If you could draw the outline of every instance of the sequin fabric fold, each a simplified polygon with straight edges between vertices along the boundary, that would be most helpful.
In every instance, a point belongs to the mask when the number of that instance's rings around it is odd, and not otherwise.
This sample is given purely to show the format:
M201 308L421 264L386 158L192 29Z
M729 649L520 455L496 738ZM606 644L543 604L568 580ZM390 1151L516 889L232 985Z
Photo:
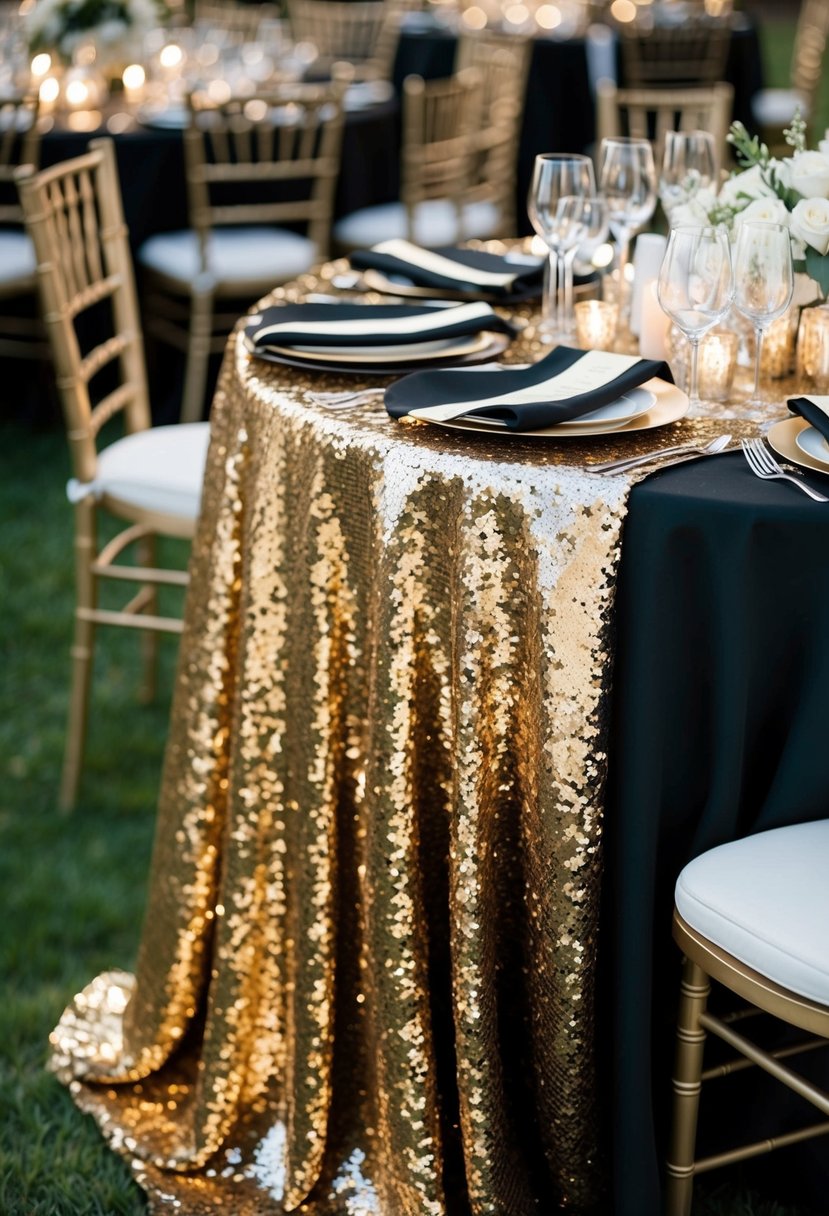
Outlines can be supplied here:
M556 444L517 437L499 440L391 421L377 403L337 415L310 404L307 389L351 387L355 380L294 371L251 361L236 335L228 350L212 415L212 439L167 748L145 925L135 975L107 972L77 996L52 1036L52 1066L117 1151L128 1158L154 1212L238 1216L539 1216L594 1208L603 1191L595 1044L595 977L613 588L630 478L599 478L583 463L666 443L665 435ZM537 356L531 313L509 356L514 362ZM330 282L329 267L274 296L293 299ZM718 428L706 421L683 422L671 435L710 437Z

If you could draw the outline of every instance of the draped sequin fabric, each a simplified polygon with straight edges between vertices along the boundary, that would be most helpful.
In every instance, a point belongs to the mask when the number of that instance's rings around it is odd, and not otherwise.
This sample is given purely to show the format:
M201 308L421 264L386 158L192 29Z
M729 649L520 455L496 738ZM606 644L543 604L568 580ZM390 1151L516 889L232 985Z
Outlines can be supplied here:
M471 435L388 419L379 402L337 415L310 404L307 389L353 387L355 378L302 373L253 361L236 335L229 348L212 414L212 440L167 749L146 918L135 977L118 971L98 977L75 999L52 1036L52 1066L133 1169L155 1212L257 1216L297 1211L313 1216L539 1216L593 1208L603 1191L595 1043L595 977L613 588L630 477L600 478L584 464L668 443L665 432L565 443ZM328 288L332 267L275 294L284 299ZM513 362L538 356L530 315L509 356ZM670 438L709 437L723 428L703 419L671 427Z

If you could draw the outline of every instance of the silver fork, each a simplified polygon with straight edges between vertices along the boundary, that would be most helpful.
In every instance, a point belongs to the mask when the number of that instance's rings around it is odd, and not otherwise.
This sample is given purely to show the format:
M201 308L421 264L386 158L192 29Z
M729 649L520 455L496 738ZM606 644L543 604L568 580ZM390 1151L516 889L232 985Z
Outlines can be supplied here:
M368 403L376 398L383 399L385 389L379 387L366 389L335 392L319 392L309 391L306 396L315 404L330 410L347 410Z
M760 439L740 439L743 453L752 472L761 479L782 479L790 482L815 501L824 502L829 502L829 498L814 490L798 477L785 473Z

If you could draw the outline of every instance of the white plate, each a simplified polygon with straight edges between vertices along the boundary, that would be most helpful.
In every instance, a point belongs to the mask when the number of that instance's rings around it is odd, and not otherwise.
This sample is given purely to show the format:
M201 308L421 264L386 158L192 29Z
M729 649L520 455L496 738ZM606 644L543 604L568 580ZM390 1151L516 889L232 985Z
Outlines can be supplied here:
M654 405L656 399L654 393L637 387L611 403L578 418L563 421L555 425L555 431L590 428L600 425L605 427L609 430L621 427L644 414ZM468 421L503 431L510 429L502 419L483 416L477 417L460 415Z
M675 385L654 377L640 387L653 398L653 404L645 411L627 421L593 422L577 427L563 424L533 431L520 432L480 425L478 421L466 421L459 419L449 422L432 423L454 429L518 439L580 438L603 435L618 435L661 427L678 420L687 413L689 406L688 396Z
M336 347L303 345L281 346L270 344L269 349L279 354L292 356L298 359L306 358L321 361L389 364L404 361L408 363L413 361L473 354L486 348L490 340L490 335L484 332L467 336L431 340L407 344Z
M810 427L807 421L798 417L791 417L782 420L771 427L765 436L774 451L785 459L804 468L829 475L829 463L815 459L800 448L797 441L799 435Z
M806 455L819 462L829 466L829 443L815 427L810 425L796 435L795 440L797 447Z

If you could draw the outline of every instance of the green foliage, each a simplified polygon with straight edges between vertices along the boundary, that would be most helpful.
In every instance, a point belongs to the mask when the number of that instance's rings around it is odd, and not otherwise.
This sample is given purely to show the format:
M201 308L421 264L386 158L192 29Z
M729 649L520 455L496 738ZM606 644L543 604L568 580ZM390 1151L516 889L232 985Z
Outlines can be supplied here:
M750 136L744 125L737 121L732 124L726 140L734 147L735 157L739 165L744 169L757 165L764 167L768 164L770 157L769 149L766 144L761 142L758 136Z

